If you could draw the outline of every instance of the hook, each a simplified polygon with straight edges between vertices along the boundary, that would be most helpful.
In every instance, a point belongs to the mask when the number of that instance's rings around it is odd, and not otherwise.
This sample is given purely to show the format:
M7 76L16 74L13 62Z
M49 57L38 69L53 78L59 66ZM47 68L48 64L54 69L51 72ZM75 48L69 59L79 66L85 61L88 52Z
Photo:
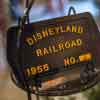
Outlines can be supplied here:
M76 13L75 8L71 6L69 9L68 14L69 17L71 15L71 11L73 11L73 14L76 15Z

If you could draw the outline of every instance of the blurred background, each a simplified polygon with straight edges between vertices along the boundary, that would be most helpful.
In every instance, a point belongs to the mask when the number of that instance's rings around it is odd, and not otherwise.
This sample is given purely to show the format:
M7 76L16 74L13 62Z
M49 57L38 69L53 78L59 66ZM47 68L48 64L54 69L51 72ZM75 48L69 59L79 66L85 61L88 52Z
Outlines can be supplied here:
M15 86L12 82L10 78L10 70L9 66L7 62L6 55L6 40L7 30L10 26L17 25L18 19L19 17L24 15L25 4L26 0L0 0L0 13L1 11L0 18L0 100L27 100L26 95L26 93ZM68 12L70 6L73 6L76 10L77 13L88 12L89 12L93 15L95 20L97 24L99 29L100 29L100 0L35 0L35 2L30 12L30 16L29 17L31 22L36 22L42 20L49 19L62 16L67 16ZM99 84L94 87L84 92L77 94L69 96L59 97L41 97L41 100L100 100L100 84ZM33 100L35 100L35 96L33 94Z

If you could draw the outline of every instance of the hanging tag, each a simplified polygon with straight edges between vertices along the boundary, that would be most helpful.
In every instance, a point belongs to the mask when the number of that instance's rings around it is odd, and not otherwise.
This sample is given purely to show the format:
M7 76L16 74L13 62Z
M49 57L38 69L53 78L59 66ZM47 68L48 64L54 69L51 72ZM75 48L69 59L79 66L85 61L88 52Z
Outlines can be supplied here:
M13 69L16 73L16 75L20 74L16 72L16 68L21 67L25 68L24 69L25 75L27 79L28 84L32 87L30 91L37 94L42 95L66 95L74 93L79 92L82 90L84 90L93 86L99 81L100 76L99 72L100 68L100 51L99 47L100 39L100 34L96 25L92 17L89 13L76 14L72 16L70 14L70 10L69 13L70 16L61 17L34 23L26 24L23 27L23 29L21 35L20 42L19 55L17 55L16 50L17 52L17 35L16 33L18 28L17 27L13 27L9 29L8 33L7 48L7 56L9 64L11 65ZM35 83L36 85L36 79L38 83L39 81L41 85L38 92L36 92ZM21 66L17 66L17 60L21 61ZM19 59L16 57L19 56ZM19 84L21 84L20 81Z

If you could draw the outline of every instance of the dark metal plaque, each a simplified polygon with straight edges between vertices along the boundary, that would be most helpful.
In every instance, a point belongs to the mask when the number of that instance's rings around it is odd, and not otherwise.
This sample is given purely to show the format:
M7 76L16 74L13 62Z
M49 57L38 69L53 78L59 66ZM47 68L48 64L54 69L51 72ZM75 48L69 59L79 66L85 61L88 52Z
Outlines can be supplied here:
M7 51L8 56L7 54L9 64L11 65L14 72L19 82L17 83L21 84L19 80L20 80L20 75L18 75L17 68L20 67L24 71L27 82L30 86L31 87L30 91L37 94L44 95L65 95L74 93L79 92L82 90L84 90L93 86L99 81L100 75L99 77L100 63L100 50L99 46L100 40L100 34L96 25L92 17L89 13L82 13L84 14L80 14L58 18L48 20L24 25L22 30L21 35L19 42L20 44L20 48L18 49L16 45L17 45L18 40L17 31L18 27L13 27L8 30ZM36 90L36 84L38 84L39 88L38 93ZM18 66L18 61L20 62L20 66ZM19 51L18 55L17 51ZM25 87L20 87L23 88Z

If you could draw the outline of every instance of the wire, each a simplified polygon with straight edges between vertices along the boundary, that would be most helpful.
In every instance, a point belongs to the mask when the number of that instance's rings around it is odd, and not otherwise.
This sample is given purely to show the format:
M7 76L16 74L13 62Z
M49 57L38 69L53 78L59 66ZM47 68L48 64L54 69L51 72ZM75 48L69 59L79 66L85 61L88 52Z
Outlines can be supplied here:
M27 88L27 97L28 97L28 100L32 100L32 98L31 98L31 93L29 92L29 86L27 82L27 81L25 76L25 74L23 69L24 69L23 66L21 67L20 66L23 65L23 60L21 62L19 59L22 56L20 55L20 50L22 50L23 49L23 47L22 48L20 48L20 40L21 40L22 27L23 27L23 25L26 23L26 21L29 22L29 14L32 7L32 6L35 0L31 0L30 4L29 4L29 0L26 0L26 5L25 6L26 6L25 12L24 13L25 15L22 18L19 18L19 22L18 25L20 26L18 27L18 32L17 32L18 37L17 37L17 53L18 53L18 56L17 57L18 57L18 66L19 66L18 71L20 73L20 76L26 89ZM19 49L21 49L19 50ZM22 70L20 71L20 70Z
M32 100L31 93L29 92L27 92L27 96L28 100Z
M29 5L29 0L26 0L26 4L25 5L27 9Z
M21 38L21 31L23 26L26 23L26 20L29 23L29 14L33 4L34 4L35 0L31 0L30 4L29 4L29 0L26 0L26 8L24 13L26 14L22 18L20 18L20 20L19 20L19 30L18 30L17 47L20 48L20 38ZM28 100L32 100L30 91L28 91L29 90L29 86L28 85L23 71L22 71L23 72L23 76L26 86L28 88L27 90L27 97L28 97ZM36 99L39 100L39 95L36 95ZM36 86L36 88L38 92L38 87ZM23 70L23 69L22 69Z
M69 9L68 14L69 17L71 15L71 11L73 11L74 16L76 13L76 12L75 8L71 6Z

